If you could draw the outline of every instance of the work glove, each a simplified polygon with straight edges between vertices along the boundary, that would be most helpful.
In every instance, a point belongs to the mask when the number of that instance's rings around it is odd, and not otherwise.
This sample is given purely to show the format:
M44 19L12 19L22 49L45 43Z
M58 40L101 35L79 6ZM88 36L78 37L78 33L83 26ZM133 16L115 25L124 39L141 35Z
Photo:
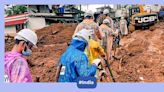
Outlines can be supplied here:
M92 63L93 64L97 66L100 64L101 59L94 59Z
M97 78L95 79L100 80L103 74L106 74L106 71L105 70L101 70L97 75L94 76Z
M106 72L105 70L101 70L98 75L98 76L100 79L102 75L107 73Z

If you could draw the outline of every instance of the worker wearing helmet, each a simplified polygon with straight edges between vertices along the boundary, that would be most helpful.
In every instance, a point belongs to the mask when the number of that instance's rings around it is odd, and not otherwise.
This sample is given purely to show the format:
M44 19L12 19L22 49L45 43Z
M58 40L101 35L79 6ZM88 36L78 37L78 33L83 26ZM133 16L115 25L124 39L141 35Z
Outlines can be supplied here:
M89 39L91 35L90 34L89 30L83 29L81 30L74 35L72 40L71 40L70 44L67 48L66 50L61 56L58 62L58 67L61 63L62 65L62 66L58 80L58 82L76 82L78 77L83 76L83 77L86 76L93 76L93 78L96 72L97 67L101 60L100 59L96 59L92 62L91 66L88 65L88 61L87 57L84 52L85 49L88 44Z
M91 39L98 41L100 38L101 40L101 35L99 30L99 26L94 22L94 18L93 13L92 11L88 11L84 14L84 18L83 21L79 24L78 25L75 30L74 34L83 29L85 29L89 30L91 35Z
M5 82L10 82L14 83L19 82L32 82L32 77L31 77L27 62L25 58L22 56L28 56L30 55L32 51L32 47L36 47L37 41L37 37L36 33L29 29L23 29L19 31L16 35L14 39L15 39L15 44L11 51L10 52L6 52L5 55Z
M109 11L110 10L106 9L102 12L104 13L102 15L101 13L97 20L97 24L99 25L103 24L103 20L106 19L108 19L110 22L109 28L110 26L113 30L114 26L113 28L113 21L111 17L110 19Z
M107 55L108 61L111 56L112 47L113 41L113 37L117 35L118 33L113 31L113 29L112 29L107 25L110 25L111 22L107 19L104 19L103 22L104 23L100 25L100 29L101 29L103 33L102 32L103 36L101 41L101 45L104 49L107 54Z
M123 35L127 35L128 33L127 22L125 18L123 17L121 17L120 24L120 28L122 36Z

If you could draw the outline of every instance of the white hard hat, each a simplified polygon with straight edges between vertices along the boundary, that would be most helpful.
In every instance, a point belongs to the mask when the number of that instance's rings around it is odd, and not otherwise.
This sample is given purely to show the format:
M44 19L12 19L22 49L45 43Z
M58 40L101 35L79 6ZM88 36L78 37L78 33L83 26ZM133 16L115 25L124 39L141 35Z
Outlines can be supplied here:
M104 19L103 21L103 25L104 24L110 23L109 19Z
M23 29L19 31L16 35L14 39L22 40L31 42L36 48L37 40L38 40L37 36L35 32L29 29Z
M80 30L79 32L75 33L75 36L74 34L73 38L77 37L81 37L83 39L88 43L89 39L91 35L90 34L90 30L84 29Z
M108 14L109 12L108 8L107 10L106 8L103 12L103 14Z
M90 9L89 11L85 12L84 17L91 16L93 17L93 13Z

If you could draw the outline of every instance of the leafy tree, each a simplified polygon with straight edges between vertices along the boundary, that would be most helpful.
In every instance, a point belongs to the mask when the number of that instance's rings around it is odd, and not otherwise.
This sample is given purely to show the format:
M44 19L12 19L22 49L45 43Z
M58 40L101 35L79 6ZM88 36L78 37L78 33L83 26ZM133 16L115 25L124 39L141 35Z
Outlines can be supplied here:
M24 5L16 5L18 6L13 6L6 10L5 13L8 15L6 16L16 15L14 14L19 14L27 12L27 7Z

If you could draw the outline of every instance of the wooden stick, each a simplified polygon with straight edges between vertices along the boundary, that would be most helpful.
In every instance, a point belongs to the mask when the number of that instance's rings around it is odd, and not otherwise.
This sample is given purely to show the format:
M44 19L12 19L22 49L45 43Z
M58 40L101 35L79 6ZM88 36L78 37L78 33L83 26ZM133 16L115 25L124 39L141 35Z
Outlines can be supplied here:
M57 82L59 77L60 72L62 67L62 64L61 64L57 67L57 71L55 77L55 82Z

